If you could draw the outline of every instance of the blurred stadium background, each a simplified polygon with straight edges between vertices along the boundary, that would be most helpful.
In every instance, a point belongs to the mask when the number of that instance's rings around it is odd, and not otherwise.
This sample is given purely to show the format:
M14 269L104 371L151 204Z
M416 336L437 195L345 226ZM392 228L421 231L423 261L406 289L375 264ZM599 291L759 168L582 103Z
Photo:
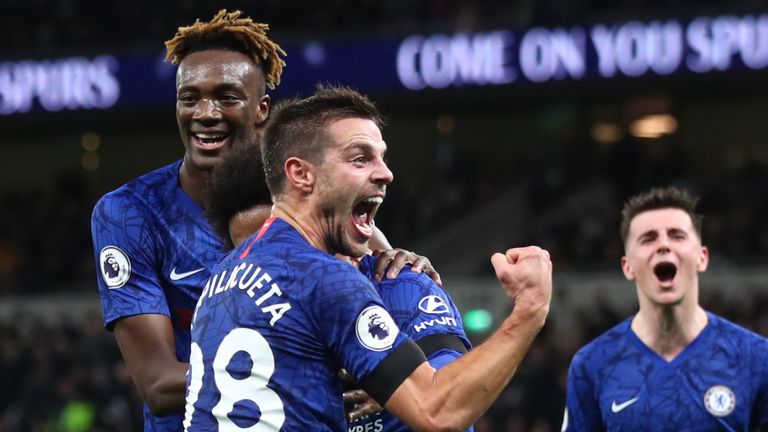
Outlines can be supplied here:
M512 245L538 244L552 251L555 267L555 296L549 320L517 376L477 427L478 431L559 431L567 365L576 349L635 310L634 288L619 273L618 213L624 198L653 186L675 184L700 195L712 264L702 281L704 307L768 336L768 175L768 2L760 0L716 1L684 0L523 0L261 1L98 2L91 0L5 0L0 18L0 129L3 135L0 181L0 431L141 431L140 405L113 339L101 326L89 227L91 207L103 193L182 156L174 115L174 68L162 62L163 44L179 25L210 18L220 7L237 8L272 26L270 35L289 52L283 82L272 98L309 93L317 80L350 85L374 97L390 120L385 135L396 180L376 221L393 244L429 255L464 314L466 328L475 341L481 342L510 306L494 282L489 255Z

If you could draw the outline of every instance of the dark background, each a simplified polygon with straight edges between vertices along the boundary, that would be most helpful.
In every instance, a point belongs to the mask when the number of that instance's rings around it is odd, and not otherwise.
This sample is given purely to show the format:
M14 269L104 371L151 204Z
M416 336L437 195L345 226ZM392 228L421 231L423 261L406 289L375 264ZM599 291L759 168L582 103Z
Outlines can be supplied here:
M553 317L529 355L521 372L478 426L478 431L558 430L562 414L564 374L574 350L633 311L632 293L617 269L622 250L617 231L619 211L625 198L653 186L679 185L701 197L700 208L705 216L704 242L711 248L715 284L704 284L703 305L762 334L768 334L764 265L768 248L768 174L768 70L552 82L534 84L419 91L373 89L369 92L389 119L384 132L395 180L376 222L394 245L429 255L461 308L493 308L473 301L472 284L493 277L487 256L506 247L538 243L552 252L557 276ZM101 328L89 223L92 206L101 195L142 174L178 159L183 153L175 122L172 86L169 103L91 111L33 112L0 116L0 319L0 430L141 430L138 402L111 335ZM414 34L508 30L673 18L684 20L703 15L764 14L768 2L743 0L733 2L666 0L428 1L218 2L210 1L126 2L6 0L0 20L0 62L103 55L159 55L178 25L209 18L221 7L239 8L257 20L271 23L270 37L287 47L310 41L349 43L356 41L395 40ZM651 113L674 116L677 127L658 138L637 138L630 133L633 122ZM614 301L596 281L607 273L630 301ZM575 278L596 289L584 308ZM288 51L287 84L292 60L300 54ZM720 283L745 274L750 276L736 284ZM605 139L605 125L610 125L611 139ZM479 343L486 333L471 334Z

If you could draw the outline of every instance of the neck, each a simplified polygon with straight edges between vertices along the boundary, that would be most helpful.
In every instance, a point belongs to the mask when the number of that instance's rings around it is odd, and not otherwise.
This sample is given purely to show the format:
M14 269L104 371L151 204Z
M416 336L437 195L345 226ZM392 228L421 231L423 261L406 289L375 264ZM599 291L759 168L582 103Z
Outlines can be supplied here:
M682 302L674 305L641 305L640 310L632 321L631 327L641 341L667 361L671 361L679 355L701 332L707 324L707 314L697 303L689 308Z
M193 166L188 157L186 157L182 163L179 174L180 184L182 190L190 196L192 200L202 207L205 207L205 196L211 173L211 171L207 171L201 170Z
M310 212L307 206L297 205L288 198L279 201L275 201L272 212L272 216L281 218L295 228L313 247L326 252L333 253L321 233L320 224L317 217Z

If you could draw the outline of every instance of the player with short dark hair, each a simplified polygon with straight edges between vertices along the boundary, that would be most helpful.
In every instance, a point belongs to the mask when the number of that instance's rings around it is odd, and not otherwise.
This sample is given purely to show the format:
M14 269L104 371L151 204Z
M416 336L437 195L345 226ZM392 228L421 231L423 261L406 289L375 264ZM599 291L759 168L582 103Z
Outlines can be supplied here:
M699 304L699 274L707 270L709 253L701 241L701 217L695 213L696 202L683 190L670 187L651 190L633 197L624 205L620 231L626 249L621 264L625 279L634 281L639 302L639 312L600 336L577 352L571 363L568 376L566 408L562 431L625 430L714 430L751 431L768 425L768 340L705 310Z
M516 303L512 313L485 343L436 371L427 363L423 352L413 340L400 331L371 282L357 270L332 255L338 253L352 257L364 256L372 234L371 221L393 177L383 158L386 148L374 115L368 115L373 104L349 89L331 87L320 89L310 98L282 102L276 107L261 143L268 183L274 204L272 215L255 235L246 240L215 267L195 311L185 422L188 431L257 427L271 430L347 430L337 369L343 366L382 406L419 431L467 429L488 407L511 378L546 317L551 296L551 264L547 252L535 247L512 249L491 258L499 280ZM290 143L280 137L293 137Z
M181 431L190 342L190 326L193 310L212 267L224 256L223 245L204 217L205 194L211 174L224 157L254 144L269 112L270 98L265 89L279 84L284 61L281 48L267 37L268 26L241 16L241 12L221 10L208 22L196 21L193 25L179 28L175 36L166 43L168 60L178 64L176 79L176 117L185 152L183 159L145 175L105 195L95 206L92 218L92 230L100 296L106 329L113 331L128 369L144 403L145 431ZM414 254L393 251L388 253L396 273L406 261L414 261ZM388 247L386 239L379 236L380 245ZM430 274L436 275L433 268L426 267Z
M274 195L281 196L286 179L280 162L286 160L288 154L301 154L305 160L317 164L321 163L324 152L325 144L330 137L323 127L327 122L343 118L356 117L370 119L379 130L383 127L382 117L373 103L365 97L349 88L332 88L335 98L322 98L324 88L320 86L318 95L302 100L295 99L284 104L287 108L279 112L279 117L269 124L268 141L262 146L267 185ZM346 104L340 106L342 98ZM312 110L318 110L317 115Z
M464 331L460 313L449 293L424 274L405 271L400 273L395 279L385 279L378 281L375 275L377 257L367 254L359 260L341 256L336 257L352 263L373 283L383 302L398 328L413 339L424 352L431 365L438 369L458 358L470 348L471 344ZM209 221L230 248L238 246L248 237L260 229L264 222L269 218L272 204L264 173L258 147L239 152L237 156L228 158L214 171L209 189L207 214ZM391 432L412 430L387 412L376 412L381 410L369 396L360 390L351 390L344 393L344 402L351 405L347 413L356 419L347 426L350 432L379 430ZM357 419L358 411L369 414Z

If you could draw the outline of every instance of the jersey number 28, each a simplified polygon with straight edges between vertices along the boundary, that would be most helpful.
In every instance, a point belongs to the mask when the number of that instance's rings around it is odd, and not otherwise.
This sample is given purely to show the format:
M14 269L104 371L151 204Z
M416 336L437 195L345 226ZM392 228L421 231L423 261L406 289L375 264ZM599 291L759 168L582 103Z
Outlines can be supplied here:
M236 328L229 332L222 340L216 352L213 363L214 377L215 384L221 395L219 402L210 410L218 424L218 430L222 432L268 432L279 431L285 420L285 416L283 404L279 397L267 384L275 369L274 356L266 339L255 330L246 328ZM189 428L202 384L204 371L203 354L198 344L193 342L191 346L190 361L190 381L186 403L184 425L185 431ZM235 408L235 404L242 401L251 402L257 405L261 413L259 421L249 427L242 427L233 422L228 415ZM250 373L243 379L234 378L226 369L235 354L242 351L252 359L252 367Z

